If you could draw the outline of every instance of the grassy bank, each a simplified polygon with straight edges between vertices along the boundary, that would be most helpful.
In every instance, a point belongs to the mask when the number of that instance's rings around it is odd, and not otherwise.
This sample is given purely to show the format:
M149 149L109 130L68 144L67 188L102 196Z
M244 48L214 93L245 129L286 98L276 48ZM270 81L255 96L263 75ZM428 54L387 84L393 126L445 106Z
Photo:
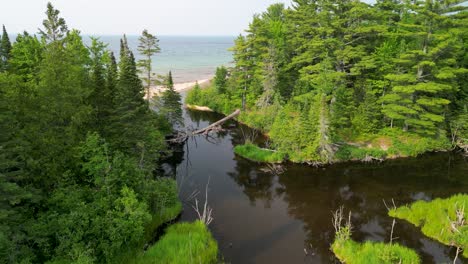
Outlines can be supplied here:
M173 221L179 216L182 211L182 204L178 197L177 185L174 180L166 178L161 178L158 182L160 192L153 197L154 201L159 201L151 206L155 207L152 209L153 213L150 220L145 226L145 230L143 239L133 247L122 249L122 253L114 258L114 263L129 263L143 254L143 249L147 243L151 242L157 234L159 228L164 224Z
M459 194L446 199L436 199L430 202L422 201L418 201L410 205L400 207L389 212L390 216L406 220L411 223L420 228L425 235L434 239L446 245L459 247L464 249L463 256L468 258L468 224L466 220L467 216L466 213L468 205L468 194ZM461 216L464 216L464 221L460 220Z
M193 223L178 223L168 228L165 235L156 244L151 247L144 253L139 255L139 256L129 263L138 264L174 264L197 263L204 263L208 264L216 262L218 254L218 246L207 227L201 221L197 221Z
M398 244L389 244L378 242L372 242L358 243L350 239L343 241L335 241L332 246L333 252L342 263L353 264L371 264L375 263L386 264L400 263L405 264L414 264L421 263L419 258L415 251Z
M234 148L234 152L238 155L247 159L258 162L275 163L280 163L285 159L285 155L283 153L261 148L253 144L249 143L248 143L244 145L239 145Z

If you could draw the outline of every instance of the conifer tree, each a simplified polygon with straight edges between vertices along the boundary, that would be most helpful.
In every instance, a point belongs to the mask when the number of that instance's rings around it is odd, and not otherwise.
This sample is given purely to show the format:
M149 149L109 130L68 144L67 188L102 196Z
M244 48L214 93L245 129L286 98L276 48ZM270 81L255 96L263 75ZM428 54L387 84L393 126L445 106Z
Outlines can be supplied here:
M407 3L408 10L404 15L402 20L399 24L399 29L397 33L405 43L404 50L396 60L397 64L396 72L387 75L386 78L392 82L392 92L381 98L384 105L383 112L390 120L390 127L396 123L406 130L412 129L423 134L435 135L438 131L439 125L443 123L446 107L450 102L446 95L458 89L453 81L459 73L463 73L467 69L461 69L454 65L455 55L454 51L460 48L459 33L462 26L459 22L457 12L467 9L459 4L464 1L449 1L444 3L436 1L429 1L425 2Z
M3 25L1 38L0 43L0 72L3 72L8 70L9 60L10 59L12 46L7 32L5 26Z
M57 41L63 39L68 31L68 27L67 26L64 18L60 17L60 11L54 8L50 1L47 5L47 9L46 14L47 18L43 22L44 29L39 29L39 31L42 36L48 43Z
M161 97L162 104L161 111L162 113L168 120L173 126L182 124L182 108L181 97L179 93L174 89L174 84L171 71L167 75L165 82L166 89L163 93Z
M106 48L107 46L96 38L92 38L92 43L89 49L91 54L91 78L92 92L90 98L90 102L94 109L95 121L95 126L101 135L105 135L107 125L110 115L113 110L113 100L112 93L115 88L111 87L116 83L108 85L107 81L114 82L115 76L107 77L106 74L114 75L114 72L106 72L106 66L107 60L111 59ZM113 62L109 63L115 63L115 57Z
M141 69L145 76L144 78L146 89L146 95L148 96L147 100L149 104L150 98L149 99L150 92L150 88L153 82L151 77L152 75L152 58L155 54L160 53L159 40L155 36L151 34L145 29L142 34L139 38L138 52L144 57L138 61L138 65Z
M228 74L227 69L223 66L219 67L217 67L214 79L215 86L219 94L220 93L221 94L226 92L227 74Z

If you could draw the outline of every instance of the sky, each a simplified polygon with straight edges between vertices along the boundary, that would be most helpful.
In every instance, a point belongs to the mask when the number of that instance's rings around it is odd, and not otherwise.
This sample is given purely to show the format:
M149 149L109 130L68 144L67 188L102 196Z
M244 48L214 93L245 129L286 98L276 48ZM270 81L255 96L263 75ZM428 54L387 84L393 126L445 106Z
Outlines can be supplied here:
M230 36L238 35L246 29L254 14L263 12L271 4L280 2L290 5L291 0L49 0L55 7L61 11L61 15L66 21L70 28L79 29L83 34L98 35L120 35L124 33L131 35L138 35L146 28L150 33L158 35L194 35L207 36L211 35ZM26 30L31 33L35 33L45 17L45 11L48 0L3 0L0 11L0 23L5 25L9 33L18 33Z

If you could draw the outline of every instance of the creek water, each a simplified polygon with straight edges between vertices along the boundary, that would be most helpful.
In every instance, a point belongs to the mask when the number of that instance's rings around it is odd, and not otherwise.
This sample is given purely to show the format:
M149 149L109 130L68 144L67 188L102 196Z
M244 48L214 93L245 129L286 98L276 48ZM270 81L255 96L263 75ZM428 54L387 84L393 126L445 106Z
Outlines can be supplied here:
M196 216L189 198L194 191L199 190L198 198L203 204L205 195L205 187L209 180L208 203L213 209L213 221L209 227L218 243L222 257L226 263L338 263L330 249L334 236L334 229L332 225L332 212L342 206L351 211L353 228L352 238L357 241L389 241L393 218L389 217L383 199L389 204L393 198L397 206L423 199L430 200L439 197L445 198L455 194L468 191L468 163L463 156L452 153L437 153L424 155L420 157L391 160L380 163L366 163L350 162L319 168L296 164L285 164L286 171L278 176L264 172L265 165L249 161L235 155L232 150L235 145L244 143L245 138L254 131L234 121L230 121L223 125L225 131L214 134L210 137L200 136L188 140L183 151L177 154L172 162L164 165L165 172L177 178L181 199L185 201L181 221L194 221ZM397 220L394 230L396 241L417 251L424 263L450 263L456 251L424 236L417 228L402 220ZM220 114L185 110L184 117L186 126L202 128L222 118ZM265 141L260 137L256 137L259 142Z

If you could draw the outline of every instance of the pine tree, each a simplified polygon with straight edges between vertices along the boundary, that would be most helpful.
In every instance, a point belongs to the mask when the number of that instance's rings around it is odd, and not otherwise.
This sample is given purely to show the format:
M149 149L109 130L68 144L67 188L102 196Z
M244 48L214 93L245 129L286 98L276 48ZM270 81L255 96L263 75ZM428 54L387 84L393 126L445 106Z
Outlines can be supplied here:
M113 97L112 93L115 88L115 83L108 85L107 81L114 82L115 76L108 77L106 74L115 75L115 73L111 71L106 73L105 66L108 60L113 60L109 56L107 49L107 45L101 42L96 38L92 38L92 43L89 49L91 54L91 65L90 69L91 73L91 78L92 92L90 96L90 102L94 109L95 119L95 126L101 135L106 135L106 129L111 113L113 110ZM114 61L109 63L115 63L115 58L113 58Z
M221 94L226 92L227 78L228 71L227 70L224 66L220 66L222 67L217 67L214 79L215 86L219 94L220 93Z
M0 42L0 72L3 72L8 70L9 60L10 59L12 46L7 32L5 27L3 24L3 29Z
M392 84L392 92L381 98L384 105L383 112L390 120L390 127L397 124L406 130L412 129L422 134L435 135L444 120L446 107L450 102L446 95L459 89L454 85L453 81L457 75L466 71L457 67L453 62L455 60L454 51L460 49L459 33L462 26L458 21L457 12L467 9L459 4L464 1L451 1L442 3L437 1L422 2L408 3L408 10L399 24L399 30L395 34L401 37L405 44L402 48L404 49L396 60L397 65L396 72L385 76Z
M149 99L151 84L152 86L152 77L151 79L152 71L152 58L155 54L160 53L159 40L145 29L142 33L142 36L140 36L139 41L138 50L144 58L138 61L138 65L142 70L145 75L144 81L146 82L146 95L148 96L147 100L149 105L150 97Z
M47 9L46 14L47 18L43 22L44 29L39 29L40 33L47 43L55 42L64 38L68 31L68 28L64 19L64 18L60 17L60 11L54 8L50 1L47 5Z
M173 126L180 125L182 124L182 109L181 96L174 88L174 84L171 71L167 75L165 82L166 82L166 90L162 94L161 99L162 103L161 112L168 120Z

